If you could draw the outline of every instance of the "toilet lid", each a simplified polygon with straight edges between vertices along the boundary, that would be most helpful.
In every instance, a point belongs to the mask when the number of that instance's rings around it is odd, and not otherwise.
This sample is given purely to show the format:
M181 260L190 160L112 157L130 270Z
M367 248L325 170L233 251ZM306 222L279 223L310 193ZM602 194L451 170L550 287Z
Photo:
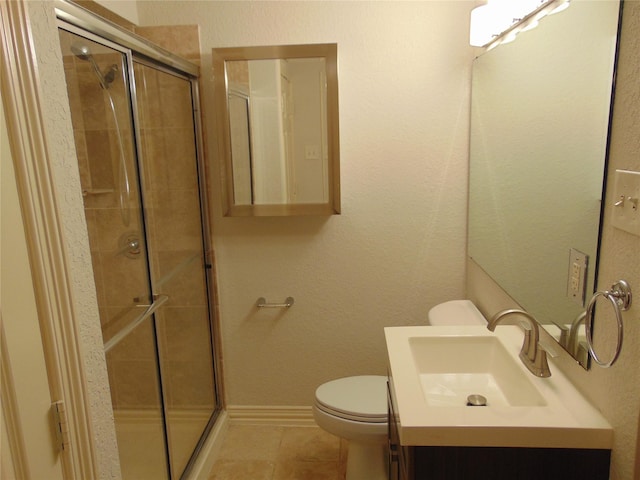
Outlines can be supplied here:
M342 378L325 383L318 387L316 391L316 402L318 407L328 412L348 419L379 423L387 421L387 376L359 376Z
M452 300L437 305L430 309L428 313L428 324L434 326L461 325L486 325L487 321L482 314L470 300Z

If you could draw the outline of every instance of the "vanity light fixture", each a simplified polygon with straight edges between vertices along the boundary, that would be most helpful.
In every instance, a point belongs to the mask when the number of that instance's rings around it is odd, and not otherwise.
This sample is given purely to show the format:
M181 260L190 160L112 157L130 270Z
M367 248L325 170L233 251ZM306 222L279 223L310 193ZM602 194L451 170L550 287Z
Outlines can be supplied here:
M527 31L531 30L535 28L539 25L539 23L538 19L532 18L528 23L524 24L523 25L520 31L524 32Z
M493 32L500 31L500 28L497 17L494 12L488 4L487 4L476 7L471 11L470 28L470 44L473 46L483 46L491 42L494 37Z
M566 9L570 6L570 0L566 0L559 3L555 8L550 11L549 11L548 15L550 15L558 13L565 10Z
M471 11L470 28L470 45L480 47L493 48L499 44L512 42L519 33L535 28L544 16L562 11L570 5L570 0L489 0Z
M505 44L513 42L516 38L516 37L519 32L514 31L510 31L503 36L501 38L500 44Z

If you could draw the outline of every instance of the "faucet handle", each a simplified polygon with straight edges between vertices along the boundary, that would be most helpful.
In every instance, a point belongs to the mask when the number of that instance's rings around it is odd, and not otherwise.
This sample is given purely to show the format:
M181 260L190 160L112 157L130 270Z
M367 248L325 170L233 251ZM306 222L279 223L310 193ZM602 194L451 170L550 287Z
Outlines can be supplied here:
M552 323L559 329L560 333L559 340L558 340L560 344L563 348L567 348L569 344L570 328L566 325L561 324L553 320L552 319Z
M525 356L532 362L534 361L537 353L537 346L532 349L532 342L531 338L533 330L531 323L521 320L516 323L523 328L524 335L523 342L521 350L521 355Z
M551 376L551 374L548 363L547 358L547 352L543 344L539 342L534 362L534 370L531 372L535 375L542 378L547 378ZM556 354L549 353L553 356Z

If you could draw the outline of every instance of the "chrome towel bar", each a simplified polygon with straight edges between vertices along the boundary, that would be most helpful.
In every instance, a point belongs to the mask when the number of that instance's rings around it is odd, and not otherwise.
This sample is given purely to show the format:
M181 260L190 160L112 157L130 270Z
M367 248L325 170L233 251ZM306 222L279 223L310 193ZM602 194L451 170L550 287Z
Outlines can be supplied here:
M284 303L266 303L266 299L264 297L260 297L257 301L256 306L259 308L290 308L294 303L294 297L287 297Z

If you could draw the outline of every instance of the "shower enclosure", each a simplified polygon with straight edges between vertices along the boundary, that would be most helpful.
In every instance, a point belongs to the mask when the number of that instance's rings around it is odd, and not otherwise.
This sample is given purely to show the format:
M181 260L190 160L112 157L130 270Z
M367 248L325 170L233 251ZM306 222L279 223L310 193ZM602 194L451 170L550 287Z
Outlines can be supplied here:
M123 479L184 479L219 411L214 355L211 264L201 166L199 162L200 136L197 112L197 80L193 74L179 69L179 62L164 64L112 39L107 39L60 20L59 30L75 140L106 358Z

